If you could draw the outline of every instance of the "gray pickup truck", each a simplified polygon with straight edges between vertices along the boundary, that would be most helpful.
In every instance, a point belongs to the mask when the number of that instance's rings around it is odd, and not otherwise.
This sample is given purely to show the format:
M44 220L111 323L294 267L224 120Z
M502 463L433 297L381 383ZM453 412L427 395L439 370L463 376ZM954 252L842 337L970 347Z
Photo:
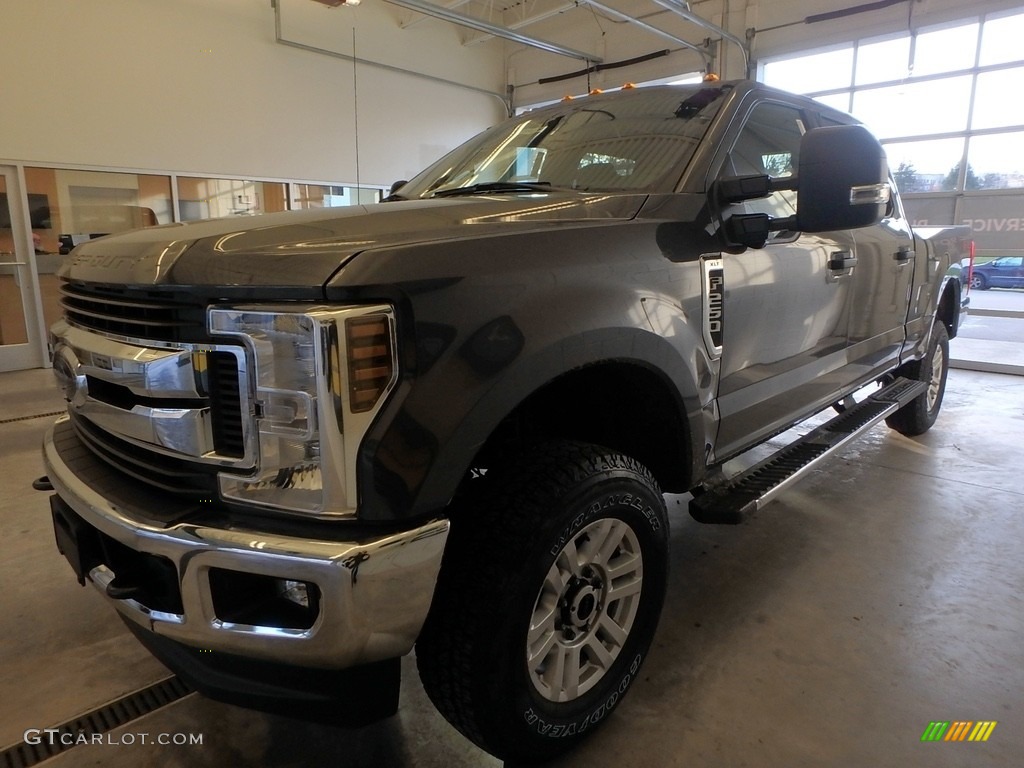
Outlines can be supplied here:
M742 81L636 89L572 100L513 118L472 139L399 188L383 204L154 227L86 242L74 250L61 270L64 317L52 329L55 372L70 404L43 444L57 543L82 583L92 582L147 648L201 693L246 707L357 724L395 713L401 657L414 649L425 690L446 718L472 741L504 759L536 762L567 749L603 722L635 681L656 629L666 586L668 522L662 493L692 493L691 514L702 523L736 523L856 435L880 421L909 436L928 430L938 415L946 380L949 338L955 336L967 297L954 266L967 254L966 232L958 228L911 231L878 141L852 118L811 100ZM840 413L738 476L722 470L727 461L834 405Z

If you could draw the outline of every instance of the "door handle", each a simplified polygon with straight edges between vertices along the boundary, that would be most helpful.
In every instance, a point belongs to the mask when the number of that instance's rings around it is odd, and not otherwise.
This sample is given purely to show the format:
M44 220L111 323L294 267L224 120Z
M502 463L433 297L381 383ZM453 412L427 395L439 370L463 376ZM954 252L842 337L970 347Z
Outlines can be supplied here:
M894 258L897 262L899 266L908 263L910 259L914 254L913 248L909 246L901 246L894 256Z
M858 263L858 259L849 252L834 252L829 256L828 266L829 270L836 271L840 271L850 269Z

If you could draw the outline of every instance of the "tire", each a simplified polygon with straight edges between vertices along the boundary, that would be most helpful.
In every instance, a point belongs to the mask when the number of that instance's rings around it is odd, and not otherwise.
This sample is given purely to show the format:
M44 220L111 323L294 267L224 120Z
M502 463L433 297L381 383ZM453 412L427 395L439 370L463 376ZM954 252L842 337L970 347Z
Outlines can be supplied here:
M983 273L972 272L970 280L970 288L978 290L988 290L990 287L986 278Z
M927 390L885 420L888 426L905 435L912 436L923 434L934 424L942 404L949 364L949 339L945 325L940 321L936 321L933 327L930 341L924 358L904 366L897 371L897 375L929 383Z
M663 496L649 471L633 459L590 444L559 442L544 446L488 475L488 487L468 509L456 510L433 604L415 650L420 677L431 701L451 724L480 747L505 761L542 762L571 748L606 719L636 679L660 616L667 576L668 528Z

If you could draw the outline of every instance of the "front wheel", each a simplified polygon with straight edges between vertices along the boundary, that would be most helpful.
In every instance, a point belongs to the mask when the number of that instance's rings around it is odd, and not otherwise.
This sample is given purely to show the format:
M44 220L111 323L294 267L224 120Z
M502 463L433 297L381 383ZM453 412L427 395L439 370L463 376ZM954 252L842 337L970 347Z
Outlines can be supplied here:
M629 457L592 445L560 441L532 452L501 475L487 480L492 486L470 507L453 516L451 532L432 609L417 645L417 661L423 685L434 704L455 727L482 748L503 759L526 762L543 761L565 751L600 725L620 702L636 678L655 631L665 592L668 544L667 520L663 497L648 470Z
M908 364L897 371L898 375L928 383L926 390L913 400L886 419L887 425L904 435L913 436L924 433L934 424L940 409L944 394L949 364L949 339L945 324L937 320L933 327L930 342L924 358Z
M973 272L970 279L970 288L978 290L988 290L989 286L987 280L983 274L975 272Z

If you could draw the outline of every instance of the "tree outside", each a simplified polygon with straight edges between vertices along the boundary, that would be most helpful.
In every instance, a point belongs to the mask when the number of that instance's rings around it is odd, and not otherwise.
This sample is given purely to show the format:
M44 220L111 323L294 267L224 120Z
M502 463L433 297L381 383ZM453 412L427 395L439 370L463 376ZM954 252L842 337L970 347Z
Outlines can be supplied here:
M902 194L924 191L922 181L916 169L912 163L901 162L898 167L893 173L894 179L898 188Z
M961 164L957 163L950 171L942 182L941 189L947 191L952 191L957 189L961 168ZM968 164L966 173L965 186L965 190L977 190L983 188L982 180L977 176L970 164Z

